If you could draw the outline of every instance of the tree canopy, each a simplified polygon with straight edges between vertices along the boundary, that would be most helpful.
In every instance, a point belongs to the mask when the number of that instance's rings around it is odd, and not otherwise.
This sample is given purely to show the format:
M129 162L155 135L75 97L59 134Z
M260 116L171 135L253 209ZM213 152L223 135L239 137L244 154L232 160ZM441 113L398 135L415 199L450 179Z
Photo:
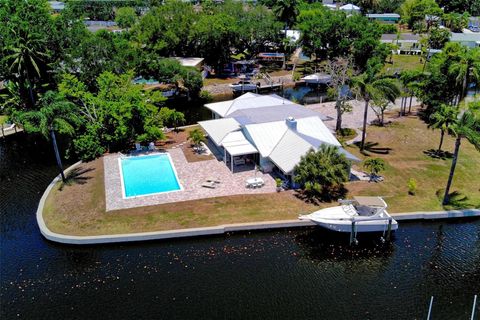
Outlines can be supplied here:
M381 31L377 24L369 22L365 17L358 15L354 15L347 17L345 13L341 11L334 11L327 9L320 3L313 3L315 4L301 6L298 18L298 27L302 32L302 45L307 53L314 54L321 59L331 59L339 57L352 57L353 62L358 69L363 70L367 67L367 61L372 58L375 57L383 61L389 53L386 46L380 43Z

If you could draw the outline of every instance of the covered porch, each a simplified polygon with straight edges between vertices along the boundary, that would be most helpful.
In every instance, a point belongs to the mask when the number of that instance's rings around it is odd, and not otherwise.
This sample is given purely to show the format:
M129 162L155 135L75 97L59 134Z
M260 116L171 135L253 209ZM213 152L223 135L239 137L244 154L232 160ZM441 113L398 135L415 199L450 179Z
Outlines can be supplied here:
M243 169L242 171L255 169L255 165L258 163L259 155L257 148L249 142L241 131L235 131L228 134L222 141L222 145L224 153L224 157L223 158L225 163L230 169L232 173L234 172L236 167L240 167Z

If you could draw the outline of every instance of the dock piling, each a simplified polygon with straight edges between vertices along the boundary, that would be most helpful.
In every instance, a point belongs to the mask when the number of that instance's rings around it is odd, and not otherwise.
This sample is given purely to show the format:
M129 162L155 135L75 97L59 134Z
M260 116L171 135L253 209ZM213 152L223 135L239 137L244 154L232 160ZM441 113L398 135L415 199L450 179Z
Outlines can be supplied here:
M432 296L431 296L429 308L427 318L427 320L430 320L431 316L432 307L433 305L433 301L434 297Z
M474 300L472 310L471 316L471 320L474 320L475 312L476 303L477 299L477 295L474 295Z

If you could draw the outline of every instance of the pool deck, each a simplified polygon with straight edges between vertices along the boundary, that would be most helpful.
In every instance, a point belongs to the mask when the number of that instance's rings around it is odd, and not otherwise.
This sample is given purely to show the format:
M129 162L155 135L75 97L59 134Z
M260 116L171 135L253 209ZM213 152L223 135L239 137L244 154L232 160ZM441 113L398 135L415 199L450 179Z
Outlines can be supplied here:
M125 156L121 154L113 154L104 157L106 208L107 211L154 205L207 198L245 194L271 193L276 191L276 185L274 179L270 174L256 173L256 177L262 177L265 183L262 188L250 189L245 187L245 181L255 175L254 169L244 166L236 167L236 171L232 174L230 170L223 162L216 159L196 162L188 162L185 157L183 151L179 148L168 150L176 170L179 182L184 190L154 194L143 196L124 198L122 195L122 187L118 157ZM203 187L202 186L208 179L215 179L219 181L215 189Z

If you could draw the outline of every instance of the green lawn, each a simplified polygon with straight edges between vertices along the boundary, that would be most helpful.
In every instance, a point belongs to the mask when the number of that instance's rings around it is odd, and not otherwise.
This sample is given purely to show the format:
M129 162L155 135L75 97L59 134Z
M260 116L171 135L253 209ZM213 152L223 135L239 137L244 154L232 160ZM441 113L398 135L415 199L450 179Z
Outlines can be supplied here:
M426 125L415 116L403 118L387 127L368 127L367 132L367 150L364 155L359 152L358 147L349 147L349 151L364 159L368 157L380 157L386 161L387 167L384 173L385 181L381 183L370 183L367 188L360 183L351 183L348 188L352 194L385 196L392 212L427 211L449 209L480 208L480 176L476 173L480 172L480 153L467 141L463 141L458 161L451 192L459 192L458 196L454 197L455 203L444 208L441 204L441 199L448 177L451 164L451 156L443 159L429 156L428 151L438 146L440 135L438 131L429 130ZM412 196L408 194L407 181L413 177L417 182L418 187L416 195ZM443 150L453 152L454 146L454 139L448 136L444 143Z
M140 232L212 226L233 223L289 219L296 219L299 214L311 212L318 208L297 198L294 191L268 194L231 196L205 199L109 212L105 212L105 200L103 160L99 159L82 165L83 172L68 185L58 184L47 199L43 215L48 227L55 232L74 235L92 235ZM463 141L451 192L459 192L454 205L444 208L437 193L442 194L447 181L452 158L440 159L429 156L428 151L437 147L439 140L439 132L428 129L426 125L414 115L397 119L393 114L387 120L395 121L385 127L368 126L366 151L363 155L355 145L346 148L363 160L369 157L380 157L386 161L388 167L381 174L386 178L382 183L350 182L346 186L349 191L348 197L359 195L376 195L385 197L390 212L394 213L420 211L432 211L455 208L480 208L480 154L468 141ZM418 187L417 193L413 196L408 194L407 181L411 178L416 179ZM452 152L455 141L450 137L446 137L443 150ZM336 205L334 203L324 203L321 207ZM361 164L356 167L362 169Z
M397 70L423 70L423 64L421 60L421 55L392 55L392 62L394 63L389 63L389 58L387 58L387 62L384 67L383 72L391 73Z
M0 125L4 124L6 122L7 118L8 117L4 115L0 115Z

